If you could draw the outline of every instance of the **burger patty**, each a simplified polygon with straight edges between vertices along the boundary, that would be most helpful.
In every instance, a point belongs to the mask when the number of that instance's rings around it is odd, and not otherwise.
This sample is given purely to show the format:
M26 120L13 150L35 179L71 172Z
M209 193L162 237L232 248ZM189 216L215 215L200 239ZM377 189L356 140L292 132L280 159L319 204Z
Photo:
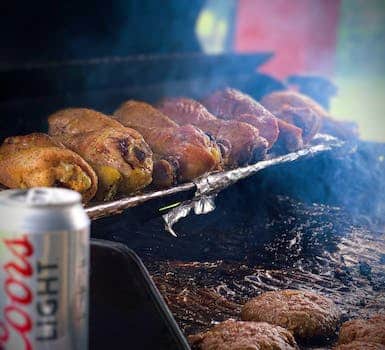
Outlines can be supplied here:
M208 350L290 350L299 349L292 334L284 328L263 322L247 322L228 320L215 326L206 332L201 333L188 337L193 349Z
M373 316L367 320L363 319L357 319L346 322L343 324L340 330L338 342L340 344L346 344L355 341L373 342L385 345L385 314L378 314Z
M381 344L377 343L369 342L358 341L354 341L352 342L347 344L343 344L338 346L333 349L335 350L385 350L385 346Z
M243 321L249 321L266 322L286 328L293 333L297 340L306 342L317 340L333 335L338 325L340 317L340 312L332 301L322 296L309 292L293 290L283 290L279 291L267 292L247 302L242 309L241 316Z

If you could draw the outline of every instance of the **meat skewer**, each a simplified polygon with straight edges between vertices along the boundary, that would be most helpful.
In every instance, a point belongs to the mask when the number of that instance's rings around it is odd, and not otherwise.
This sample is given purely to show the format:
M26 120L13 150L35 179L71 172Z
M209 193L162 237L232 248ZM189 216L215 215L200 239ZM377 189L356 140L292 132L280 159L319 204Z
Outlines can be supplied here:
M179 98L172 98L163 100L157 108L180 125L193 124L205 132L214 136L218 143L230 146L230 152L229 156L225 161L226 165L232 167L243 165L263 159L265 158L267 147L267 142L264 138L260 137L257 129L250 125L234 120L227 121L219 119L212 115L203 105L196 101L191 99L181 97Z
M6 139L0 148L0 183L10 188L51 187L62 187L71 189L79 192L82 196L84 202L88 202L95 195L97 188L97 177L94 171L89 164L76 153L66 148L61 144L45 134L39 133L35 133L23 136L10 137Z
M154 175L154 184L158 186L170 185L176 180L179 182L190 181L203 174L215 170L220 170L222 167L222 157L221 152L217 144L200 130L192 125L179 126L165 115L146 103L132 100L124 103L115 111L114 117L125 126L133 128L139 131L150 146L159 160L155 166L156 172Z
M99 179L99 188L96 196L98 200L110 200L118 193L131 194L151 184L153 167L152 152L141 136L137 131L125 127L115 120L103 114L89 109L79 108L71 108L56 112L49 117L49 133L55 138L87 160L96 172Z

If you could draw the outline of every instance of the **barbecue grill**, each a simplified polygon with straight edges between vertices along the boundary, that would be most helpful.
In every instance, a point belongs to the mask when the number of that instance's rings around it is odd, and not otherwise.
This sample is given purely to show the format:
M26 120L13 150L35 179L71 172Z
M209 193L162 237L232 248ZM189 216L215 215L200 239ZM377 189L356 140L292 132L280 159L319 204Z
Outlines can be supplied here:
M320 134L304 149L286 154L270 154L267 159L251 165L205 175L193 181L160 190L145 190L137 195L121 197L109 202L90 202L85 209L92 220L92 237L121 243L134 250L142 259L185 336L206 330L214 323L239 316L241 305L261 292L289 288L316 291L331 298L342 310L344 320L359 316L366 317L385 309L385 217L384 144L358 140L344 141L329 135ZM200 99L216 89L230 86L247 93L257 100L268 93L284 89L294 81L333 86L327 79L312 77L283 81L260 72L259 68L273 57L274 51L249 54L224 54L210 55L186 52L149 52L106 57L53 57L46 61L9 59L0 65L0 73L3 87L0 97L0 119L1 140L8 136L46 130L46 116L61 108L72 106L84 106L109 114L124 100L131 98L154 103L164 97L183 96ZM313 89L313 99L329 104L330 88L325 92ZM331 347L335 339L322 339L316 344L305 344L308 348Z

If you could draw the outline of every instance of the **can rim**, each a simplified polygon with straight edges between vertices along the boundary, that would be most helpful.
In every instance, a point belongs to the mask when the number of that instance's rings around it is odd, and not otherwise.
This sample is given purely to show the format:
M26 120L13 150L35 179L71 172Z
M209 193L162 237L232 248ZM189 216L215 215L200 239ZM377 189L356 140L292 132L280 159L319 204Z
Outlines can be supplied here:
M41 187L34 187L36 188L24 189L16 189L1 191L0 194L0 204L13 205L17 206L40 207L63 206L68 206L81 203L81 195L75 191L63 188Z

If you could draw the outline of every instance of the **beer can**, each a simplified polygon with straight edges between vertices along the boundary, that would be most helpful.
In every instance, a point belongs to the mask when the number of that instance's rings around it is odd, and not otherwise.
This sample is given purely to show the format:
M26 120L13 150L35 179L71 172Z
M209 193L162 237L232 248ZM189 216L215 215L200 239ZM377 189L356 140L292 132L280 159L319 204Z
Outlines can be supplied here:
M62 350L87 349L88 343L89 228L90 222L81 204L81 197L77 192L59 188L35 188L26 190L8 190L0 192L0 349L11 350Z

